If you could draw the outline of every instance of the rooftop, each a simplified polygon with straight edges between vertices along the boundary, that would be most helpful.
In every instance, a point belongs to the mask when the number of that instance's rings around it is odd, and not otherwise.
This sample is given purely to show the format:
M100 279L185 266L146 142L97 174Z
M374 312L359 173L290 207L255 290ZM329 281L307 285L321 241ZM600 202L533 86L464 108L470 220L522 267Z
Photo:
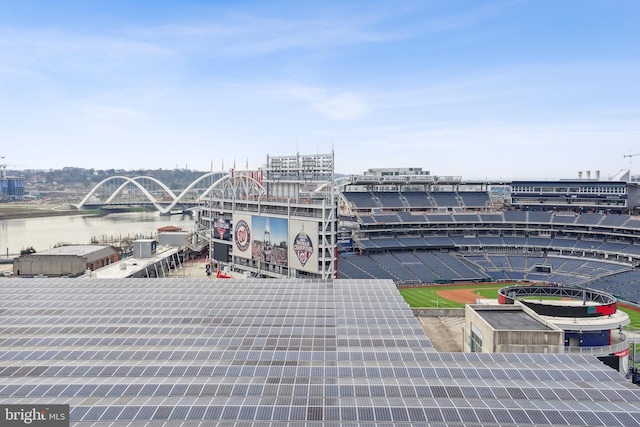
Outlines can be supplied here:
M158 261L166 259L179 252L181 249L180 247L162 246L158 245L154 255L147 258L142 258L128 257L91 272L90 277L95 278L110 279L127 278L133 274L153 265ZM147 242L147 240L136 240L136 242ZM151 239L151 242L156 240Z
M3 404L27 403L69 403L73 427L176 426L351 426L494 426L498 425L541 426L559 425L640 426L640 389L592 356L552 354L437 353L391 280L341 280L325 281L234 279L42 279L7 279L0 281L0 394Z
M517 307L511 310L506 310L502 309L498 310L494 310L476 309L477 314L485 320L496 330L551 330L553 329L539 322L519 308Z
M72 255L79 256L83 256L100 251L104 249L111 248L110 246L88 245L66 245L37 252L33 255L63 255L67 256Z

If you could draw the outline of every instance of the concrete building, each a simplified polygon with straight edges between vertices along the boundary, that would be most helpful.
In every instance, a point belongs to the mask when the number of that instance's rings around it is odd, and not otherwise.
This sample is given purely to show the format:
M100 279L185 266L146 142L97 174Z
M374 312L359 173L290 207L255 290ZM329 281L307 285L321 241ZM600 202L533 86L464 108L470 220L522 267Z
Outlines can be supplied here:
M20 256L14 260L14 273L18 276L33 276L37 275L54 276L76 276L82 274L87 270L96 270L118 261L119 257L117 250L110 246L84 245L70 245L50 249L36 253Z
M156 253L158 242L154 239L139 239L133 242L133 258L147 258L151 257Z
M617 309L617 300L614 296L599 290L574 287L542 286L511 286L500 289L498 293L498 302L505 307L522 306L547 325L553 325L563 331L563 344L565 353L596 355L604 363L624 373L629 372L629 339L623 332L624 327L630 324L630 317L624 312Z
M123 259L97 271L88 272L87 277L102 279L145 278L156 278L169 276L170 271L181 268L184 258L184 248L177 246L165 246L156 244L156 241L151 239L138 240L134 242L134 256Z
M179 246L186 247L190 242L192 237L190 232L185 231L166 231L158 234L157 239L158 245L165 246Z
M465 326L466 338L464 345L464 352L507 353L564 353L564 331L550 322L546 321L532 310L522 305L496 305L467 305L465 309Z

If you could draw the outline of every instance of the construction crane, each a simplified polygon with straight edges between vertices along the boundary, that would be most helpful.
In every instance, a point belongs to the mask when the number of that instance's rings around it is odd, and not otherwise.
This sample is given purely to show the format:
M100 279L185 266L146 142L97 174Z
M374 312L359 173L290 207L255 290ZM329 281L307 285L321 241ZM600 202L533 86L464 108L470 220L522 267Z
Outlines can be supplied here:
M623 156L623 158L629 158L629 169L631 169L632 158L636 156L640 156L640 153L635 153L637 154L628 154Z
M629 158L629 174L631 174L632 160L632 158L636 156L640 156L640 153L637 153L633 154L628 154L623 156L623 158Z
M7 167L12 167L17 166L19 165L15 165L6 163L2 163L1 160L6 158L6 156L0 156L0 178L2 179L6 179L7 171Z

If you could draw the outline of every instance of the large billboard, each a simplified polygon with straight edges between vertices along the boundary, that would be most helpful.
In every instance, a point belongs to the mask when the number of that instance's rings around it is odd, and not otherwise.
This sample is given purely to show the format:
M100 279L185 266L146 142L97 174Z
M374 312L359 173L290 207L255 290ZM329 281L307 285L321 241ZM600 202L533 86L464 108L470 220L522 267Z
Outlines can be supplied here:
M233 214L233 255L239 257L250 259L252 251L251 246L252 237L251 215Z
M251 219L251 230L252 234L251 239L251 249L252 259L275 265L283 266L287 266L288 262L288 219L254 215Z
M275 265L293 268L297 270L315 273L319 272L318 264L319 260L318 223L315 221L297 220L267 216L234 214L233 219L232 237L235 256Z
M318 223L313 221L289 220L289 267L295 269L315 273L319 272L318 263L318 254L319 250L318 233Z

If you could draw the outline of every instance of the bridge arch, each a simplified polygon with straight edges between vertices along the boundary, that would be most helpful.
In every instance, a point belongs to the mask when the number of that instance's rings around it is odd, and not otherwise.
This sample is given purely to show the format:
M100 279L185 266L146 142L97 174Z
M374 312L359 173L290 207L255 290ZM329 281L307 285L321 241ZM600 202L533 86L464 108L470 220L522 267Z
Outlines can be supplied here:
M82 208L93 195L103 186L110 181L119 180L124 180L126 184L131 183L135 185L154 205L159 211L163 208L155 202L155 198L139 183L131 178L124 176L113 176L104 179L93 188L83 199L77 206L78 208ZM122 186L116 191L118 192L121 191Z
M114 176L106 178L93 187L77 206L77 208L82 208L97 191L106 184L111 181L120 180L124 181L109 197L105 202L105 204L111 203L123 190L129 184L134 184L142 193L154 206L161 213L168 213L194 188L203 181L213 176L226 173L225 172L210 172L203 175L195 180L177 196L170 188L156 178L145 176L139 176L132 178L124 176ZM155 198L139 181L148 180L159 185L169 196L172 200L168 206L163 206L158 203ZM204 192L208 194L211 191L212 185ZM223 181L224 177L215 182Z
M214 192L214 197L229 199L239 199L254 198L259 200L266 195L266 190L259 181L249 176L239 175L233 176L230 174L219 179L206 190L203 193L200 197L202 199Z
M118 188L105 202L106 205L112 202L114 198L118 196L127 185L133 181L148 180L153 182L159 185L163 190L167 192L170 197L174 200L176 199L175 193L167 186L159 180L155 178L146 176L138 176L125 181Z

